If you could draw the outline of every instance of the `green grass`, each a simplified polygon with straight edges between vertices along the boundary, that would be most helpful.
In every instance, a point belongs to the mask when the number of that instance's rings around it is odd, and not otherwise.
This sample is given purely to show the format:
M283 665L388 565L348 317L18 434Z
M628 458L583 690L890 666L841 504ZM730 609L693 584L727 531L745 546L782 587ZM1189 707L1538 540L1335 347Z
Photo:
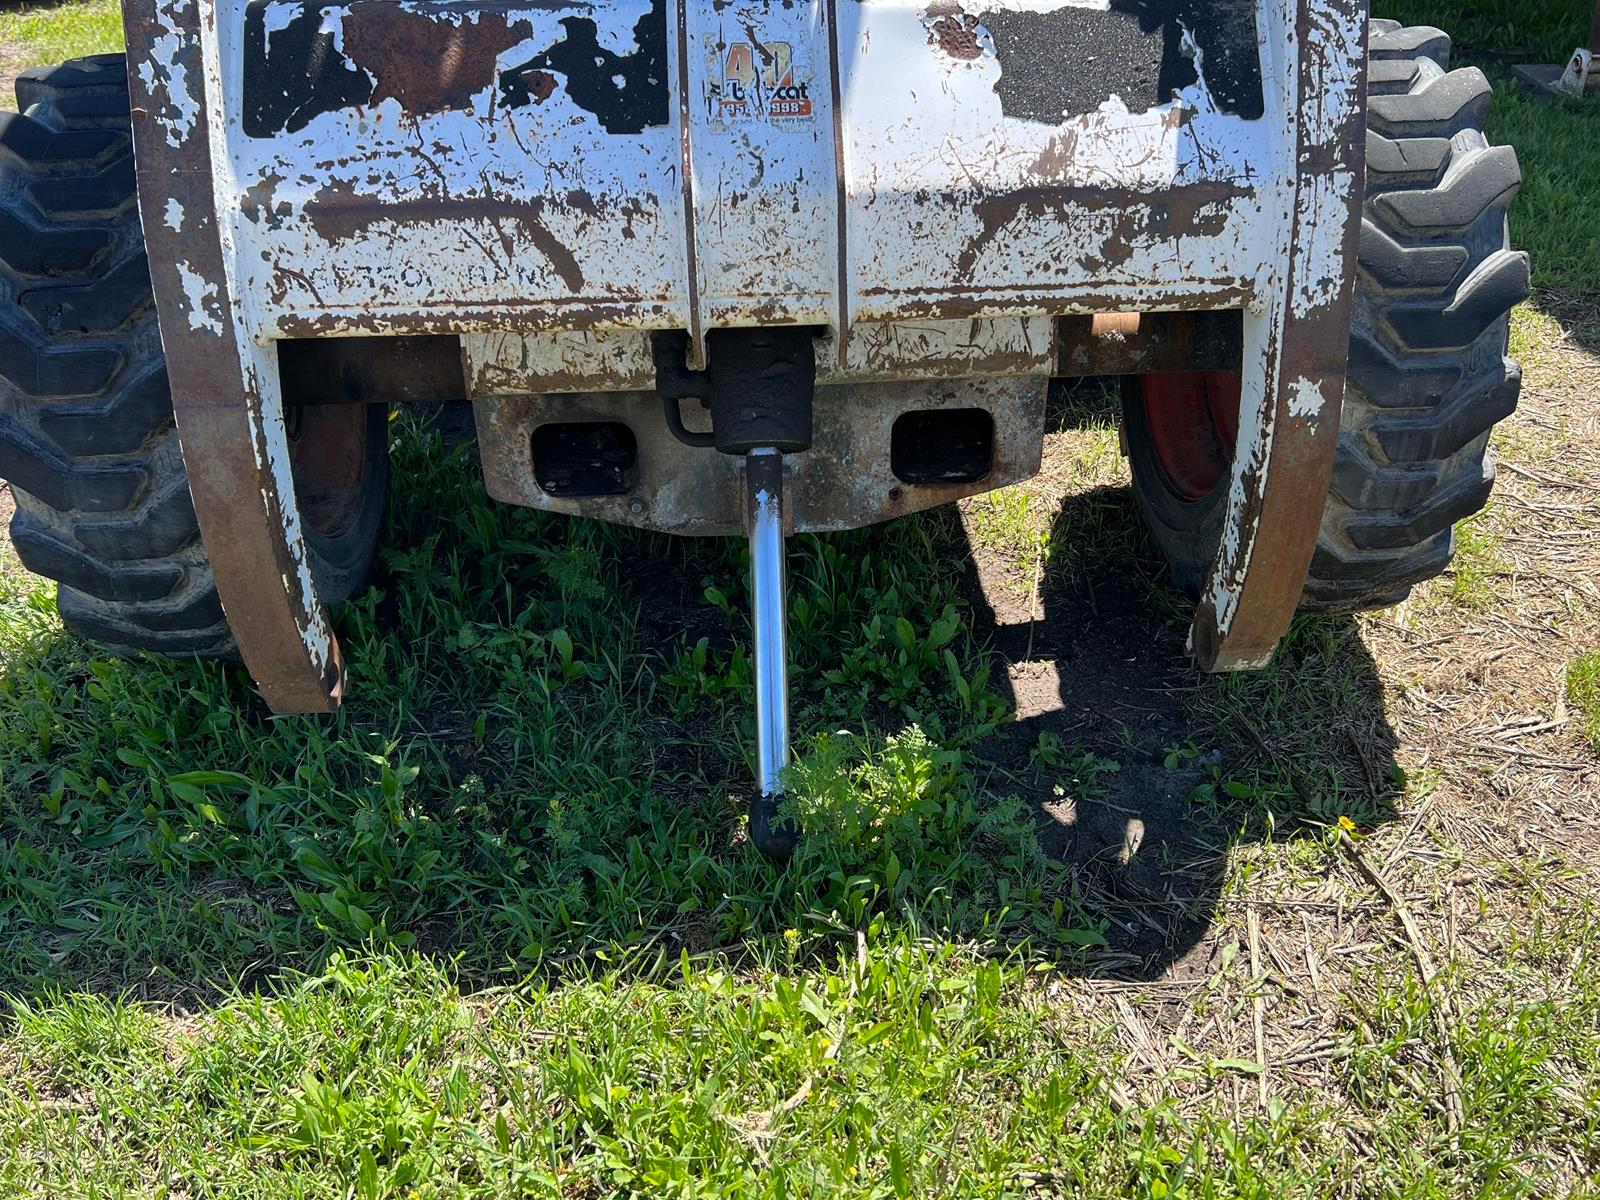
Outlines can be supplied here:
M1461 1066L1464 1137L1447 1133L1413 1079L1418 1046L1435 1044L1434 1003L1399 959L1365 977L1360 1024L1340 1035L1340 1111L1308 1099L1242 1114L1127 1103L1128 1081L1138 1077L1106 1025L1061 1026L1046 975L901 936L875 937L798 977L783 965L738 974L665 954L629 972L597 971L555 987L536 982L465 994L451 972L418 955L335 956L320 973L189 1022L174 1022L133 1003L80 994L15 1007L11 1074L25 1082L0 1100L0 1181L12 1195L147 1194L153 1180L209 1197L793 1196L1002 1197L1028 1194L1226 1197L1320 1196L1359 1178L1369 1194L1419 1198L1540 1194L1536 1147L1552 1126L1563 1125L1574 1153L1595 1161L1594 1040L1577 1032L1600 1020L1600 993L1590 980L1556 1006L1532 1006L1495 994L1453 1020L1450 1050ZM1249 1064L1198 1057L1175 1083L1250 1074ZM1580 1181L1566 1195L1596 1194Z
M25 3L9 6L0 15L0 43L10 43L30 63L53 63L79 55L114 52L122 50L123 40L120 3L116 0L68 0L64 3Z
M796 782L817 836L786 875L730 845L738 828L728 786L741 786L748 770L750 671L743 647L742 552L736 542L680 543L489 504L472 466L419 435L399 440L395 476L437 498L427 512L396 504L382 584L345 615L354 700L335 720L265 716L238 666L112 661L59 634L44 588L11 595L0 610L6 667L0 682L0 773L8 798L0 870L11 920L0 980L32 987L114 971L165 990L225 977L243 961L302 963L343 943L449 946L478 975L525 969L601 946L654 945L688 921L719 946L799 928L806 944L825 943L888 902L911 898L928 930L954 935L1072 946L1085 935L1077 909L1038 913L1052 879L1007 798L980 789L974 750L1004 715L933 525L905 521L878 532L801 542L792 560L796 601L791 630L801 729L819 730L813 766ZM661 556L711 595L689 612L711 634L693 645L668 642L657 655L622 563ZM836 810L871 779L888 827Z
M1576 657L1568 664L1566 677L1568 702L1576 711L1576 717L1585 736L1596 752L1600 754L1600 650Z
M1106 1026L1061 1027L1044 975L904 936L876 937L796 978L781 964L740 975L665 954L628 973L598 971L555 988L536 982L467 995L448 971L417 955L337 956L318 974L188 1023L167 1022L136 1004L82 995L16 1007L11 1044L25 1086L0 1099L0 1184L33 1194L145 1194L154 1180L209 1197L805 1196L998 1197L1025 1195L1248 1197L1334 1195L1359 1172L1368 1194L1413 1197L1528 1195L1530 1149L1554 1122L1574 1122L1572 1146L1591 1157L1597 1149L1592 1109L1556 1068L1571 1047L1594 1051L1573 1029L1600 1019L1600 992L1587 985L1561 1012L1489 999L1461 1017L1451 1037L1464 1082L1463 1174L1443 1165L1455 1152L1428 1105L1395 1070L1432 1038L1433 1004L1399 960L1374 970L1361 1027L1342 1035L1342 1112L1308 1101L1280 1104L1269 1113L1183 1113L1171 1104L1128 1106L1129 1069ZM1225 1077L1241 1065L1198 1058L1187 1078Z
M1500 551L1501 537L1493 527L1493 505L1456 525L1456 553L1451 565L1449 595L1452 602L1471 609L1483 610L1492 607L1500 598L1495 587L1496 580L1505 571L1506 563Z
M1414 25L1435 25L1452 34L1458 53L1471 60L1496 56L1520 61L1563 62L1573 49L1586 41L1593 7L1589 0L1476 0L1469 4L1453 3L1449 0L1380 0L1373 14Z
M1422 798L1382 741L1381 698L1357 625L1301 619L1269 672L1216 679L1148 676L1150 640L1179 662L1187 606L1163 586L1122 491L1096 486L1045 532L1015 497L977 511L976 533L1029 569L1043 544L1050 578L1072 583L1074 644L1058 653L1066 703L1107 675L1122 682L1102 707L1019 728L966 573L967 547L946 514L795 544L793 558L794 810L808 832L795 863L774 869L746 844L741 812L752 742L743 552L735 541L676 541L489 503L474 465L423 427L397 422L390 527L374 588L340 616L353 699L335 718L271 717L237 665L113 660L60 630L51 589L0 560L0 1173L0 1194L364 1197L814 1196L1459 1197L1591 1195L1600 1159L1600 921L1581 899L1515 924L1487 982L1447 966L1448 1014L1379 921L1362 928L1371 952L1323 963L1320 1059L1292 1069L1204 1039L1273 987L1233 938L1248 900L1290 956L1342 875L1333 829L1390 830L1395 803ZM1516 220L1575 255L1593 228L1565 189L1590 160L1589 139L1561 132L1583 115L1527 104L1535 154L1550 194ZM1081 975L1141 975L1138 934L1177 895L1204 929L1235 923L1166 982L1096 993ZM1052 854L1040 805L1106 804L1125 852L1135 816L1149 827L1129 870ZM0 15L0 37L45 60L108 47L110 4ZM1106 996L1126 996L1175 1068L1154 1074ZM1600 662L1591 654L1568 668L1568 704L1594 719ZM1095 455L1116 448L1104 397L1073 417ZM1437 1100L1442 1058L1460 1066L1464 1121L1458 1132ZM1340 922L1371 921L1372 894L1336 892ZM1136 622L1144 646L1102 642L1121 619ZM1180 829L1157 829L1152 800L1163 796Z
M712 1196L1313 1195L1361 1184L1405 1197L1493 1196L1518 1171L1553 1188L1550 1160L1525 1150L1552 1119L1541 1056L1558 1015L1574 1052L1600 1063L1598 1026L1565 995L1471 1018L1456 1054L1519 1055L1534 1065L1472 1079L1472 1144L1457 1153L1412 1059L1424 1003L1397 967L1372 980L1326 968L1361 1020L1341 1035L1342 1103L1279 1078L1271 1107L1237 1114L1233 1080L1252 1080L1253 1059L1174 1046L1183 1106L1145 1090L1106 1016L1074 1015L1059 982L1107 960L1121 917L1037 841L1037 796L1141 804L1129 772L1190 781L1193 826L1226 847L1308 833L1290 860L1313 884L1331 868L1325 824L1382 825L1385 805L1329 756L1329 720L1371 701L1350 625L1301 621L1271 674L1191 682L1185 741L1145 768L1137 743L1077 747L1037 734L1000 763L1006 709L958 586L962 558L946 521L916 518L857 535L801 539L794 558L796 726L805 736L791 784L808 835L794 864L773 869L744 844L734 801L749 770L749 668L741 650L743 557L737 542L679 542L488 503L471 462L401 421L394 474L435 497L429 506L395 505L378 585L342 618L353 698L337 718L268 718L237 666L107 659L59 631L47 591L18 579L0 605L0 991L12 998L0 1059L0 1188L5 1194L140 1194L151 1179L210 1196ZM696 637L660 636L630 568L649 559L689 581ZM1250 854L1228 885L1256 893L1267 860ZM1353 1112L1384 1154L1339 1136ZM1562 1143L1598 1162L1590 1133Z

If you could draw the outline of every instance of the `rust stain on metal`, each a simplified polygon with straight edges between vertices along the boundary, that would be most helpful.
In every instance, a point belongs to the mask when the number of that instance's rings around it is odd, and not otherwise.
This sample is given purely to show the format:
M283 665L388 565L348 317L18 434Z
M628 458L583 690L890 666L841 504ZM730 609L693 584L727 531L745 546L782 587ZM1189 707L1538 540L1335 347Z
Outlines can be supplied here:
M275 197L276 190L287 178L278 172L271 172L243 188L239 197L239 209L247 219L258 223L265 222L271 225L278 219L289 215L289 205L278 206Z
M1321 527L1322 505L1306 499L1326 494L1338 438L1354 287L1354 272L1363 196L1363 111L1359 102L1366 85L1366 6L1363 0L1300 0L1295 9L1294 41L1299 62L1288 95L1298 115L1287 261L1251 345L1247 329L1247 360L1265 388L1259 415L1244 412L1221 544L1191 626L1190 647L1203 670L1255 669L1267 664L1296 611ZM1336 182L1342 185L1338 223L1317 203Z
M499 232L502 254L509 260L518 250L513 232L520 232L547 261L568 291L579 294L585 286L584 272L574 251L554 235L543 221L547 205L543 199L453 198L446 196L397 204L358 191L348 183L333 183L322 188L305 207L307 219L315 230L331 244L359 237L381 223L452 222L463 225L473 221L490 222ZM567 207L591 216L598 211L597 202L587 193L575 190L566 194ZM459 236L468 238L464 229Z
M836 336L819 337L815 342L817 379L823 384L1051 375L1056 353L1055 324L1049 317L1012 317L951 321L857 322L840 345ZM625 329L472 333L463 340L472 397L521 393L536 395L570 391L616 392L653 389L656 375L648 331Z
M980 230L963 245L956 259L956 272L968 276L976 270L982 254L1009 225L1021 218L1045 221L1063 219L1067 213L1115 212L1113 232L1098 248L1100 257L1109 265L1119 265L1131 258L1139 244L1151 245L1188 237L1213 237L1226 229L1231 204L1253 193L1236 182L1207 182L1175 187L1156 196L1122 188L1066 188L1042 185L981 197L971 206L980 223Z
M1237 370L1241 368L1242 314L1239 310L1205 310L1193 312L1119 313L1064 317L1057 320L1058 373L1065 376L1109 376L1167 372Z
M1035 377L820 386L816 395L816 441L810 450L790 457L794 481L792 505L796 531L835 531L867 525L1021 481L1038 473L1042 446L1047 379ZM659 399L651 392L621 392L602 395L480 396L475 400L481 459L489 495L503 501L682 535L705 536L737 535L743 528L737 457L682 445L667 429ZM532 450L533 430L548 422L625 422L637 437L639 479L626 494L585 497L552 497L536 484ZM891 430L904 412L980 408L994 415L994 442L988 471L978 479L913 485L895 478L890 468Z
M342 20L343 52L353 65L368 72L375 81L369 103L376 104L390 97L398 100L405 111L415 116L473 107L475 96L496 81L496 57L533 34L531 22L524 20L494 21L492 10L480 13L479 19L455 24L396 4L353 3ZM554 90L554 78L540 71Z
M1028 167L1026 173L1043 181L1059 178L1066 174L1076 165L1080 151L1080 141L1084 139L1106 141L1108 135L1102 131L1094 135L1090 134L1091 126L1079 120L1049 139L1042 150ZM1184 106L1176 105L1163 114L1159 128L1164 133L1174 133L1189 123L1192 113ZM1136 161L1131 166L1143 165Z
M557 86L556 78L549 71L539 70L534 70L527 73L524 78L530 95L535 104L542 104L554 94Z
M862 290L862 297L895 296L896 321L998 318L1010 315L1015 311L1001 288L993 298L974 297L952 289L903 289L871 288ZM1147 298L1145 307L1155 310L1183 311L1242 307L1251 302L1256 293L1253 279L1196 277L1188 288L1156 291ZM1105 289L1064 292L1060 297L1034 296L1028 288L1029 306L1045 312L1071 314L1126 311L1128 298ZM1011 290L1023 292L1022 286Z
M212 187L211 114L206 110L200 22L216 14L187 0L124 0L124 28L131 63L163 63L163 70L129 72L139 199L172 396L193 503L230 629L263 695L275 711L331 711L343 700L343 659L311 579L285 449L280 405L263 393L259 349L240 337ZM270 204L270 193L253 203Z
M935 9L947 6L935 5L928 10L928 15L933 17L928 27L929 44L953 59L968 61L977 60L983 52L978 36L979 21L977 16L963 13L957 5L954 12L933 16Z

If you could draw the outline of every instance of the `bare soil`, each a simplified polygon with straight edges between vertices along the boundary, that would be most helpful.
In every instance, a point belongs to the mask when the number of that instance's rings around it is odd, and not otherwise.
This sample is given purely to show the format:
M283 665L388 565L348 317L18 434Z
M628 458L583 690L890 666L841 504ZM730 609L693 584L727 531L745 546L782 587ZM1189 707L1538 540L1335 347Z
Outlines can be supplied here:
M1564 694L1567 662L1600 646L1600 303L1580 296L1537 296L1532 331L1521 321L1525 383L1520 409L1494 435L1499 478L1489 512L1469 526L1455 569L1395 609L1348 620L1303 623L1265 675L1208 680L1187 669L1182 642L1186 611L1164 599L1133 514L1123 460L1103 454L1107 433L1069 406L1052 438L1046 472L1030 485L1030 522L1053 552L1034 566L992 528L991 500L963 503L963 526L974 547L973 597L989 621L1019 716L1001 765L1036 788L1041 821L1057 824L1048 841L1127 928L1111 931L1097 978L1052 985L1055 1000L1113 1023L1147 1074L1128 1083L1146 1101L1212 1089L1189 1057L1268 1064L1260 1079L1243 1073L1234 1085L1242 1098L1267 1097L1273 1074L1327 1090L1329 1104L1348 1105L1331 1080L1336 1033L1349 1034L1351 971L1436 973L1448 964L1457 1009L1509 990L1575 987L1562 966L1526 971L1528 933L1576 919L1600 886L1600 764ZM1221 826L1192 792L1215 767L1234 780L1249 780L1255 766L1325 806L1290 818L1280 796L1264 829ZM1025 759L1044 732L1121 764L1097 797L1067 801L1043 793L1057 773L1029 772ZM1443 1078L1453 1068L1442 1040L1435 1065ZM1198 751L1170 770L1172 746ZM1344 814L1355 814L1349 834L1335 832ZM1330 808L1326 780L1340 780Z
M15 78L25 69L33 63L25 48L8 42L0 41L0 109L12 111L15 107Z

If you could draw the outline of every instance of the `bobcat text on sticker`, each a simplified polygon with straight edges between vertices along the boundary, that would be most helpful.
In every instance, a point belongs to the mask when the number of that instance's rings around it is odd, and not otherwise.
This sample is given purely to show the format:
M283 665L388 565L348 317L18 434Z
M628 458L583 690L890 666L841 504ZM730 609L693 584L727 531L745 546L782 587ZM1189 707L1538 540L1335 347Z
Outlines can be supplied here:
M767 116L774 119L804 119L813 116L813 104L807 82L796 80L792 45L782 42L733 42L719 56L720 69L714 73L709 86L712 115L727 120Z

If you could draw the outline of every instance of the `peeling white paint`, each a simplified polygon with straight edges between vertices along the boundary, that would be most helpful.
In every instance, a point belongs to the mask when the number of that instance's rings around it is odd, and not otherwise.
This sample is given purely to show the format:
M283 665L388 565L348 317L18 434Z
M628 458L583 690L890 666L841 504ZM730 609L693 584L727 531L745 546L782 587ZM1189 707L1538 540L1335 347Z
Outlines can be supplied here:
M814 107L813 120L717 127L694 116L694 226L701 231L699 297L703 325L782 321L899 320L949 293L988 303L984 316L1073 310L1079 297L1114 294L1131 309L1217 291L1216 279L1266 280L1276 268L1274 184L1284 157L1271 119L1251 123L1218 111L1203 78L1170 104L1133 114L1119 97L1055 126L1005 117L994 89L1001 68L992 53L952 73L949 58L930 48L919 5L846 5L840 56L852 72L844 89L846 279L839 280L828 39L820 5L696 4L689 5L691 94L699 95L716 45L744 39L746 18L761 36L794 46ZM614 298L606 323L635 328L684 328L690 323L680 136L675 122L623 138L606 134L560 85L540 103L507 110L488 79L469 108L411 116L394 100L318 115L301 131L268 139L244 137L231 110L221 146L233 178L217 192L227 198L267 185L276 216L270 229L224 207L241 311L256 338L271 338L290 316L317 317L326 331L364 331L401 313L450 313L455 329L505 330L538 311L541 321L576 330L593 324L587 302ZM1053 186L1142 188L1157 197L1177 186L1235 182L1246 194L1204 216L1217 231L1176 238L1163 235L1159 217L1094 205L1027 208L987 229L973 202ZM567 12L597 20L599 44L621 54L636 49L632 31L649 2L517 10L519 43L498 55L496 75L562 40ZM329 190L375 214L334 243L312 226L305 210ZM243 22L229 15L217 29L217 96L238 96ZM382 218L382 206L424 202L441 215L401 222ZM535 206L543 249L523 220L483 215L519 203ZM505 9L458 5L447 10L451 21L505 20ZM1007 0L1003 7L1032 10L1108 6L1047 0ZM322 8L328 28L342 28L342 4ZM667 74L677 80L677 42L669 33ZM473 216L448 213L451 204L478 204ZM567 203L574 193L593 198L586 209ZM564 271L545 252L571 255ZM406 4L443 20L439 8Z
M181 232L183 224L183 205L175 198L169 197L166 202L164 213L164 225L176 232Z
M1288 186L1293 121L1323 122L1272 93L1294 80L1290 0L1263 0L1268 115L1252 123L1218 110L1204 76L1171 103L1133 114L1120 97L1054 125L1006 117L994 88L1002 69L992 52L959 65L929 45L922 4L840 5L841 59L851 71L843 89L844 220L838 213L824 6L688 3L690 93L699 95L713 46L746 38L741 22L797 48L816 111L814 121L721 129L694 116L692 214L686 214L678 120L625 137L610 136L570 97L564 80L539 103L506 110L490 78L468 107L413 116L394 99L319 115L297 133L247 139L238 125L243 22L239 8L222 4L207 55L207 93L230 105L224 128L212 130L222 198L257 189L274 207L270 229L219 203L240 319L260 341L276 336L288 320L316 318L325 332L367 332L403 317L434 313L457 330L505 331L538 319L544 328L683 328L691 323L686 228L698 228L700 324L903 320L957 295L980 317L1083 311L1107 295L1129 308L1160 307L1236 285L1227 302L1257 309L1283 269L1287 206L1311 229L1329 228L1351 176L1330 177L1301 197ZM499 54L495 76L565 38L564 16L594 19L600 45L618 54L637 50L633 29L651 2L512 8L519 43ZM1202 231L1170 237L1158 202L1175 188L1207 183L1237 186L1240 195L1201 213ZM1339 244L1324 238L1296 286L1295 311L1310 312L1337 292ZM1152 207L1004 201L1050 188L1126 188L1150 193ZM507 4L401 4L458 25L508 20ZM306 210L333 193L346 210L370 213L337 236L314 228ZM994 0L989 10L1109 9L1107 0ZM342 38L344 3L320 4L325 29ZM677 48L670 11L667 72L676 100ZM427 205L431 215L391 221L407 203ZM288 20L301 6L273 4L268 23ZM1331 43L1350 31L1329 26L1312 34ZM839 280L839 226L845 228L845 278Z
M252 450L258 470L267 478L261 492L264 509L280 515L295 578L280 577L295 612L301 640L317 672L324 672L332 654L332 630L315 586L297 503L276 368L263 349L240 346L242 368L247 387L257 397L257 403L246 408L252 431Z
M333 10L333 6L324 6L322 15L323 19L319 28L319 34L329 37L332 49L338 54L343 55L345 51L342 15Z
M1006 11L1046 13L1066 8L1074 8L1098 11L1110 11L1110 0L982 0L973 7L982 11Z
M1298 191L1296 203L1297 226L1300 236L1301 259L1296 265L1296 280L1291 300L1293 314L1301 319L1338 299L1347 268L1343 252L1344 219L1355 182L1354 174L1349 171L1337 171L1316 177Z
M656 373L650 336L638 330L468 334L461 339L467 373L469 398L510 393L570 391L580 379L585 390L608 391L654 390Z
M858 322L851 327L842 362L834 338L819 337L815 344L817 382L824 386L875 380L932 380L966 377L1050 376L1055 354L1055 323L1048 317L1009 317L961 321ZM650 391L655 389L656 371L650 334L634 330L466 334L461 338L470 398L511 394L544 394L576 389L595 392Z
M1050 375L1055 357L1054 321L1041 317L1003 317L960 321L901 321L877 323L857 322L851 326L842 363L835 347L827 341L818 342L818 382L831 384L876 379L930 379L969 376Z
M608 0L608 3L586 7L586 14L595 21L597 29L597 45L618 55L635 53L639 47L633 31L640 19L651 10L651 0Z
M1288 415L1293 418L1309 421L1314 427L1326 407L1327 401L1320 384L1304 377L1298 377L1288 385Z
M187 305L187 317L189 325L192 329L205 331L220 337L225 331L219 314L213 310L218 308L220 302L216 286L191 269L187 262L180 261L175 264L183 289Z
M264 35L270 39L271 35L287 27L294 19L302 14L303 10L299 4L277 3L267 5L263 18Z
M151 116L161 126L171 147L180 147L196 127L200 112L200 80L191 78L184 61L188 40L182 35L179 20L189 7L190 0L164 0L155 7L154 23L159 31L152 40L152 54L138 64L138 74L147 89L155 89L159 79L167 95L167 104L159 107Z
M1254 548L1256 531L1253 523L1245 527L1253 491L1270 461L1275 432L1272 413L1275 391L1275 373L1265 354L1265 343L1272 336L1266 318L1247 318L1239 428L1221 537L1208 591L1202 598L1202 605L1213 609L1218 633L1225 637L1232 625Z
M866 5L841 54L853 67L844 102L847 145L870 148L846 156L852 310L861 320L902 317L910 295L993 300L981 314L1075 310L1077 296L1114 295L1128 309L1158 305L1176 295L1216 293L1219 280L1263 280L1272 268L1268 187L1285 158L1272 121L1247 121L1219 110L1201 71L1199 80L1168 103L1133 113L1121 96L1108 99L1093 112L1065 115L1058 125L1007 116L998 91L1005 70L983 25L974 30L985 52L970 61L929 49L922 20L907 28L914 11ZM1052 203L1041 195L1046 189L1144 191L1157 206L1176 188L1208 184L1236 187L1241 195L1198 215L1199 229L1178 237L1167 231L1166 217L1136 203ZM1060 3L1026 7L1041 12L1063 7Z
M1282 367L1279 338L1290 318L1303 319L1338 298L1342 270L1342 243L1353 176L1349 171L1330 171L1304 182L1294 139L1283 142L1271 164L1276 180L1267 194L1283 205L1276 209L1264 203L1264 245L1270 256L1259 294L1267 303L1247 309L1240 425L1220 546L1201 608L1211 610L1219 636L1226 638L1235 621L1259 533L1260 507L1256 500L1263 487L1277 432L1274 416ZM1319 12L1304 46L1294 36L1295 4L1281 0L1261 7L1267 121L1321 149L1338 146L1341 128L1354 110L1360 65L1350 48L1361 44L1360 14L1337 29L1329 24L1329 13ZM1285 386L1288 416L1316 424L1330 402L1317 382L1300 376ZM1311 105L1298 104L1300 54L1317 54L1332 79ZM1258 656L1230 655L1228 664L1245 670L1267 665L1271 652Z

